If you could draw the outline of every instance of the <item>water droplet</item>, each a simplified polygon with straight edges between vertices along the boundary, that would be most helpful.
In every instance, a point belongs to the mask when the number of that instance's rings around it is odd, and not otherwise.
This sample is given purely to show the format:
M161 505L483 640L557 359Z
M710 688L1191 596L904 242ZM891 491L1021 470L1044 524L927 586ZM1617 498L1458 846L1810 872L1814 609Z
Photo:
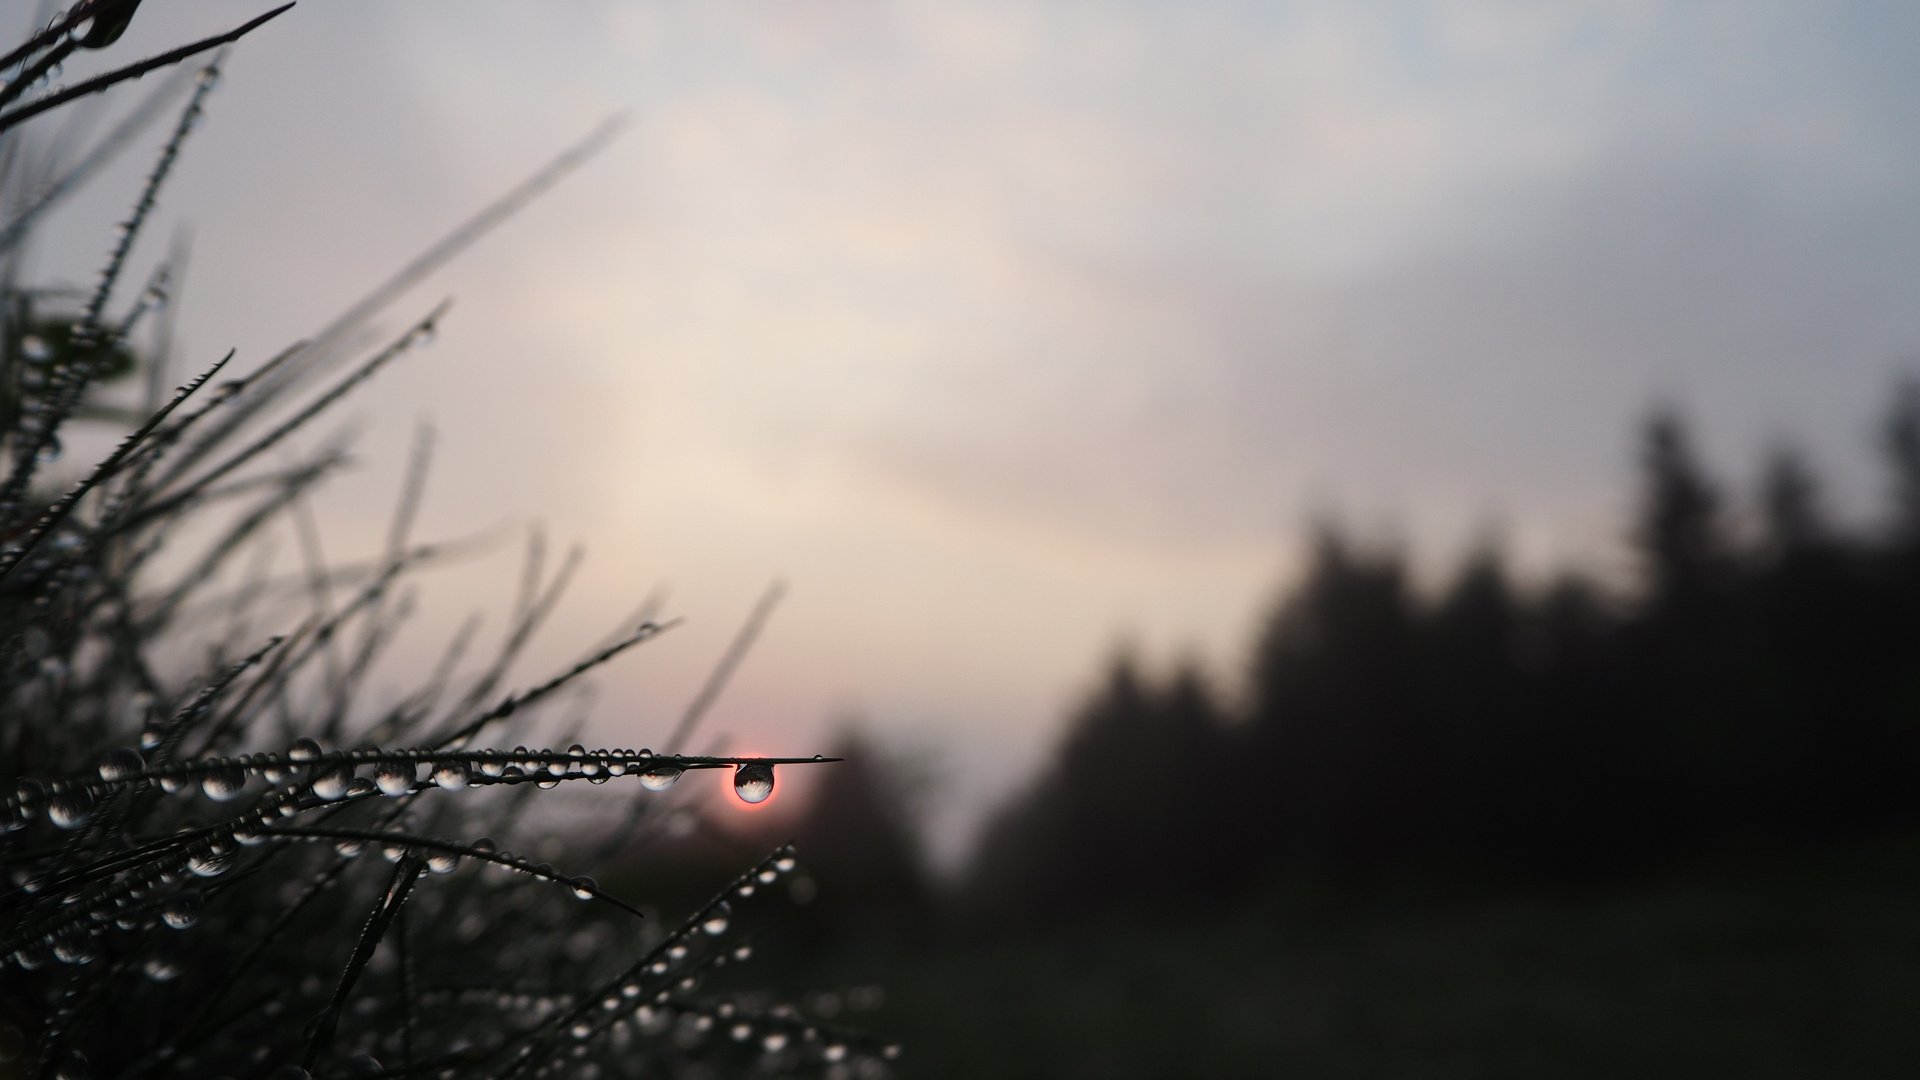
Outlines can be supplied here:
M83 825L89 818L94 807L93 795L83 786L73 786L54 794L47 805L47 816L52 823L63 829L74 829Z
M246 784L246 772L238 765L223 765L202 776L201 785L203 793L210 799L217 802L226 802L238 797Z
M315 761L321 757L323 752L319 743L311 737L302 736L294 740L287 752L287 757L290 761L298 763L307 763Z
M898 1058L902 1051L902 1046L896 1043L887 1045L883 1050L883 1056L889 1060L894 1060Z
M583 1020L574 1024L570 1030L571 1036L577 1040L586 1040L592 1033L592 1026Z
M159 747L164 740L165 734L163 729L158 727L147 727L142 730L139 741L141 750L151 750Z
M558 786L561 780L552 778L537 780L537 787L543 790L549 790Z
M481 759L480 766L481 772L488 777L499 777L503 775L507 764L500 756L497 751L487 751L485 756Z
M170 772L159 777L159 785L163 791L170 794L179 792L186 789L190 778L184 775Z
M732 1028L730 1034L734 1041L741 1042L747 1041L752 1035L752 1030L751 1026L745 1023L737 1023Z
M44 965L50 957L49 951L43 943L33 942L24 945L13 954L13 959L15 963L25 970L36 970Z
M573 892L576 897L583 900L592 899L598 890L597 882L590 876L579 876L572 881Z
M762 1044L765 1050L770 1053L776 1053L785 1048L789 1039L785 1032L769 1032L763 1039Z
M737 891L737 895L743 898L751 897L755 891L755 884L748 882L740 885Z
M101 778L107 781L122 781L138 775L145 769L145 762L138 750L123 747L111 751L104 755L98 766L98 771Z
M375 772L375 784L381 792L388 796L397 796L409 793L417 779L417 766L411 762L389 760L381 762Z
M834 1043L824 1048L823 1053L824 1060L830 1063L840 1062L845 1059L848 1050L844 1044Z
M432 775L434 783L443 789L456 791L466 788L469 783L469 770L466 761L458 759L445 759L435 763Z
M190 856L187 867L194 876L210 878L224 873L231 868L235 860L232 854L207 851Z
M165 958L153 957L146 960L143 965L143 972L150 980L160 983L164 983L172 980L179 975L179 967Z
M730 909L727 904L723 901L710 911L702 922L701 927L704 932L711 936L718 936L726 932L729 926Z
M567 756L575 760L580 760L586 758L586 750L582 744L576 743L570 746L567 751Z
M363 777L357 777L349 783L346 793L347 798L361 798L376 794L379 789L373 781Z
M771 883L777 879L777 872L771 868L767 868L760 871L757 875L758 880L762 883Z
M360 855L364 849L364 842L359 840L339 840L334 845L337 853L344 858L354 858Z
M653 791L664 791L673 785L680 777L682 770L677 766L661 764L653 766L640 774L639 781L644 788Z
M352 765L345 761L337 761L322 768L311 783L312 790L315 796L326 801L337 801L347 797L354 778Z
M752 954L752 948L750 944L742 944L733 951L732 956L735 961L744 961L750 958Z
M382 846L382 855L388 862L397 863L407 854L407 849L404 845L390 844Z
M748 763L737 766L734 782L735 792L744 803L755 804L762 802L771 796L774 786L774 771L772 766L758 763Z
M95 957L94 943L90 935L81 930L61 935L55 942L53 948L53 956L63 963L74 964L85 964L91 962Z
M164 923L172 929L181 930L189 928L197 922L203 899L202 894L196 889L190 889L182 892L171 899L162 910L161 917Z
M775 860L774 867L778 872L784 873L792 871L796 864L795 858L789 855L783 855Z
M459 862L459 855L442 851L436 851L427 857L427 866L430 871L437 874L450 874L458 868Z

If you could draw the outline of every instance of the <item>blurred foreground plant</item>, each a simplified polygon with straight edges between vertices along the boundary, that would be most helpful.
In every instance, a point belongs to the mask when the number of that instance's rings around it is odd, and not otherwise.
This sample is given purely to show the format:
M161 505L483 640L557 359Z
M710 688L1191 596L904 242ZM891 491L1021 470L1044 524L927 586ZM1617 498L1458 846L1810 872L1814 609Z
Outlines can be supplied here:
M546 581L536 542L501 653L455 692L470 627L415 690L385 711L359 705L366 677L412 606L397 586L442 549L409 540L427 457L417 454L383 556L357 568L328 569L310 548L308 570L290 592L258 566L237 591L214 595L211 583L282 520L308 537L304 498L345 460L337 444L266 466L262 458L387 364L430 340L445 303L321 389L308 388L352 356L355 332L410 285L584 159L612 132L605 127L410 265L325 330L240 377L220 381L231 353L164 400L156 394L111 455L62 493L43 483L67 424L125 414L100 402L102 381L133 369L141 327L165 311L179 254L163 262L131 304L114 304L127 259L218 75L219 55L192 81L168 81L101 142L71 160L19 122L82 95L231 40L266 20L65 89L52 85L68 55L117 40L138 0L84 0L0 61L12 78L0 92L0 256L8 260L0 307L0 433L7 451L0 489L0 852L7 876L0 923L0 1076L123 1077L485 1076L693 1076L738 1071L884 1076L888 1049L752 992L724 997L703 989L717 970L747 960L774 881L795 866L790 848L763 858L676 926L656 926L581 871L505 852L484 836L521 825L534 792L574 782L637 781L645 798L693 770L732 769L737 797L757 803L772 794L775 766L823 759L689 756L668 751L500 748L583 674L666 629L647 614L608 644L542 685L492 700L513 661L556 602L573 564ZM50 316L49 295L16 285L17 257L40 217L190 85L192 90L95 287L68 318ZM251 627L272 620L291 624L264 640Z

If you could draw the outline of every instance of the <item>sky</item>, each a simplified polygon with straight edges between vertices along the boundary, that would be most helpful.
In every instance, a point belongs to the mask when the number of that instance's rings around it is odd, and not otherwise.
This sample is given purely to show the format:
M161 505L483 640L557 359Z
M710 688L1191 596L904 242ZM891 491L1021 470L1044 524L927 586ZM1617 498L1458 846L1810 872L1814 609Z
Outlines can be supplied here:
M434 423L438 455L421 531L503 536L495 554L438 573L390 673L395 693L471 609L502 623L518 569L511 539L533 523L588 552L577 586L520 681L570 660L663 584L685 625L602 674L589 730L610 746L660 741L763 588L778 577L790 592L706 729L742 752L813 753L849 720L935 762L938 851L953 860L979 814L1030 772L1114 648L1127 642L1156 666L1197 659L1231 692L1259 618L1291 576L1315 520L1408 544L1430 580L1490 535L1535 577L1569 565L1621 576L1637 423L1657 404L1685 411L1715 472L1744 495L1764 454L1789 443L1809 453L1841 514L1870 521L1880 494L1872 430L1889 390L1920 354L1920 9L1896 3L1394 2L771 0L308 0L237 47L135 262L147 266L190 229L193 263L179 312L183 365L235 348L248 366L319 326L427 244L612 113L631 120L614 146L394 307L389 332L448 295L457 303L435 342L353 401L362 464L319 505L330 558L377 551L415 424ZM151 156L139 147L61 212L34 258L42 277L90 280ZM114 55L127 60L243 21L263 4L148 1Z

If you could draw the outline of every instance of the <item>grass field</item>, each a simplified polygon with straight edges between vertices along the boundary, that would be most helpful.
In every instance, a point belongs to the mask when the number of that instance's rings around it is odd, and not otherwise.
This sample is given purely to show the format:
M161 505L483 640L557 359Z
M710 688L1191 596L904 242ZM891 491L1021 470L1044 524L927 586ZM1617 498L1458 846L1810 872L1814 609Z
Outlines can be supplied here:
M848 979L887 980L888 1005L869 1023L906 1042L908 1077L1703 1077L1913 1076L1920 1061L1920 910L1919 847L1903 843L1785 866L1762 864L1599 893L1521 896L1408 891L1364 900L1290 892L1266 899L1228 920L1165 923L1111 921L1018 940L900 955L843 957Z

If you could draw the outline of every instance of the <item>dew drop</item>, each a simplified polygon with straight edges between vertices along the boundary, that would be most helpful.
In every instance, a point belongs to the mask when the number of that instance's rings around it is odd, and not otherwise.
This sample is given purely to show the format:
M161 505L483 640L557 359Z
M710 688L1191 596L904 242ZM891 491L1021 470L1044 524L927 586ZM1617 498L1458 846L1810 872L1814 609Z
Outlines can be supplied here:
M158 727L147 727L142 730L139 741L141 750L151 750L157 748L164 740L165 734L163 729Z
M180 792L188 786L189 778L179 774L165 774L159 777L159 785L164 792L171 794Z
M216 802L231 801L240 795L245 785L246 775L245 770L236 765L223 765L204 775L201 781L202 791L208 798Z
M387 796L397 796L409 793L417 779L417 767L413 762L388 760L381 762L375 771L375 783L379 790Z
M373 781L363 777L353 779L349 784L346 793L347 798L359 798L374 795L380 790Z
M131 748L123 747L111 751L104 755L97 768L101 779L108 781L117 781L129 779L140 774L145 769L145 763L139 751Z
M317 761L322 755L322 748L316 740L310 737L302 736L294 740L287 752L287 758L291 761L298 763L306 763Z
M209 851L194 854L189 858L187 866L189 872L196 876L210 878L224 873L230 869L235 861L234 856L228 853L217 853Z
M644 788L653 791L664 791L673 785L680 777L682 770L675 765L654 765L640 774L639 781Z
M582 876L574 879L571 883L574 895L578 898L584 900L592 899L596 894L598 887L597 882L592 877Z
M178 966L163 958L155 957L146 960L143 965L143 972L151 980L158 983L169 982L178 976L179 972Z
M777 879L777 872L771 868L760 870L757 876L758 880L762 883L771 883Z
M314 779L311 786L315 796L326 801L337 801L346 797L354 780L353 769L350 763L343 760L324 767Z
M503 775L506 767L505 761L494 751L488 751L486 756L481 760L480 767L482 773L487 776L496 778Z
M752 1030L751 1026L745 1023L740 1023L733 1026L730 1033L733 1040L739 1042L746 1042L752 1035Z
M197 921L203 901L202 894L196 889L190 889L182 892L171 899L162 910L161 919L169 927L176 930L184 930L194 925Z
M93 795L83 786L74 786L56 793L47 804L47 816L52 823L63 829L74 829L84 825L89 818L94 807Z
M743 802L751 804L761 803L771 796L774 786L774 771L772 766L758 763L748 763L737 766L734 782L735 792Z
M793 870L796 864L795 858L789 855L783 855L775 860L774 867L778 872L783 873L789 872Z
M789 1039L785 1032L769 1032L764 1038L762 1043L765 1050L770 1053L776 1053L785 1048Z
M364 842L359 840L338 840L334 846L336 851L342 858L354 858L360 855L364 849Z
M824 1060L830 1063L840 1062L845 1059L848 1050L844 1044L834 1043L824 1048L823 1053Z
M702 922L701 927L704 932L711 936L718 936L725 933L730 923L728 905L723 901L710 911Z
M55 941L53 948L53 956L63 963L74 964L85 964L91 962L95 957L94 943L90 935L84 932L75 932L68 934L64 934Z
M24 945L13 953L13 960L17 965L26 970L36 970L44 965L49 958L49 951L43 943L33 942Z
M427 867L430 872L437 874L452 874L459 866L459 856L450 852L436 851L427 857Z
M469 770L466 762L459 759L446 759L435 763L432 775L434 783L445 790L462 790L469 785Z

